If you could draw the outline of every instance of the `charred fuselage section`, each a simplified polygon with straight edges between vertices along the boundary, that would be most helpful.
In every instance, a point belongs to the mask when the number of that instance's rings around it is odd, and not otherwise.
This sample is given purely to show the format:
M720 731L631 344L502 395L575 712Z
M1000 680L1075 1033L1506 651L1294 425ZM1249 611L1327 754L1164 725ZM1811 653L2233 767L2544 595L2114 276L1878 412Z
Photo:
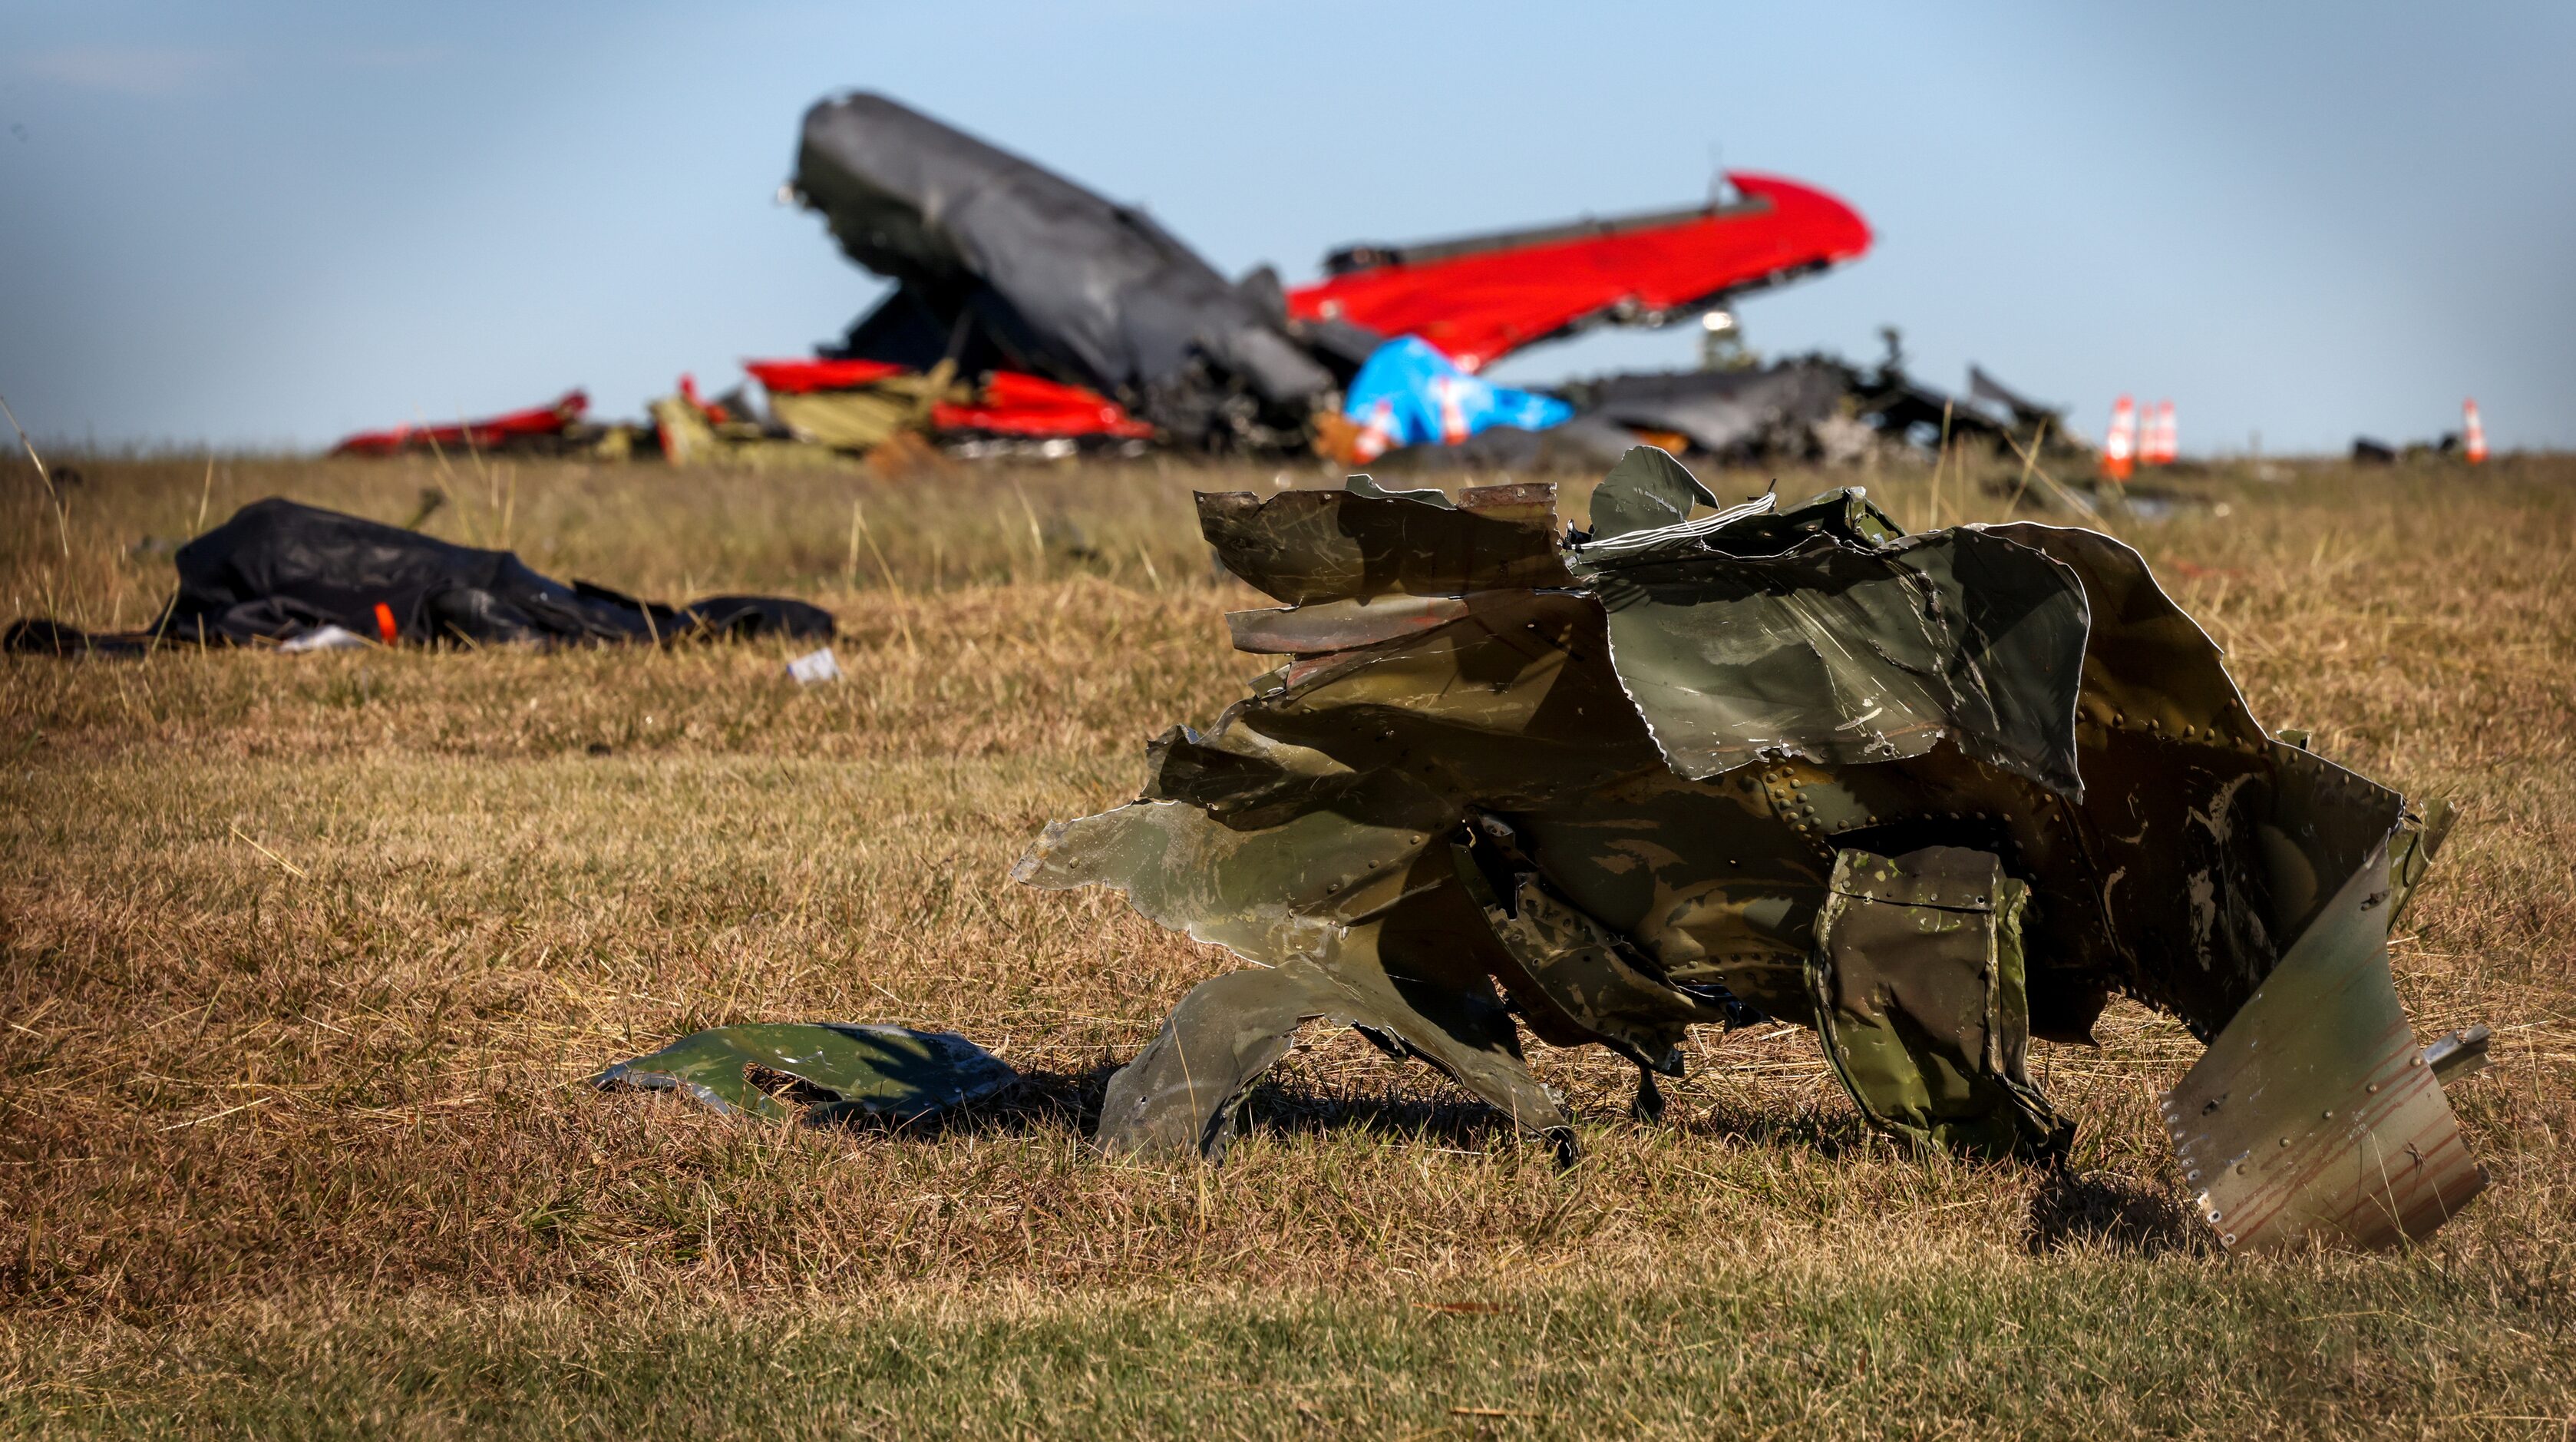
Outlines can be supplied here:
M1109 395L1184 443L1270 442L1302 433L1309 412L1334 386L1333 376L1291 340L1278 287L1231 283L1140 209L1117 205L1034 164L875 94L850 94L819 103L806 115L792 189L823 218L850 259L898 282L898 288L846 336L839 355L928 371L945 358L968 374L999 368L1030 372Z

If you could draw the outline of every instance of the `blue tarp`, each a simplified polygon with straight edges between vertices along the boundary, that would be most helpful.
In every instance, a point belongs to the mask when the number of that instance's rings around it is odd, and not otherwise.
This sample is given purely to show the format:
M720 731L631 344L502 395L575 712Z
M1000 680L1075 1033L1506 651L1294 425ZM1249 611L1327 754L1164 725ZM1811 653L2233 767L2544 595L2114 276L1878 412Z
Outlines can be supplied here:
M1494 426L1510 426L1533 431L1558 426L1574 416L1573 408L1561 399L1495 385L1463 371L1448 357L1420 338L1408 336L1387 342L1370 355L1348 389L1344 415L1363 428L1363 458L1393 447L1457 442Z

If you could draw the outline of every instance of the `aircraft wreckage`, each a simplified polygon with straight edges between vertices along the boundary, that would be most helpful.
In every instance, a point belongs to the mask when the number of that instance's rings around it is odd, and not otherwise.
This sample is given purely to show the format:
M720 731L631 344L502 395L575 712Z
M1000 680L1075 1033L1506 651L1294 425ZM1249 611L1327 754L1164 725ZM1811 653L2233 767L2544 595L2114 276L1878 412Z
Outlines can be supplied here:
M2080 1044L2116 994L2176 1016L2209 1048L2161 1105L2197 1215L2235 1252L2326 1240L2381 1247L2430 1233L2483 1187L2441 1084L2484 1061L2485 1029L2419 1046L2394 990L2386 941L2450 820L2257 725L2208 636L2160 590L2136 551L2094 531L2015 523L1904 534L1856 488L1781 509L1768 497L1726 510L1663 451L1634 449L1595 493L1589 532L1558 529L1550 485L1393 493L1360 476L1345 490L1199 496L1203 532L1230 571L1283 605L1228 617L1238 648L1285 659L1204 733L1176 728L1153 740L1142 797L1108 813L1050 825L1013 874L1039 888L1117 887L1142 914L1255 964L1200 984L1108 1087L1097 1137L1109 1151L1224 1152L1244 1093L1309 1021L1328 1020L1432 1065L1572 1157L1570 1115L1523 1063L1521 1029L1551 1045L1603 1044L1638 1066L1637 1112L1656 1116L1689 1027L1782 1019L1814 1028L1836 1078L1872 1126L1918 1145L1982 1156L2062 1157L2073 1133L2025 1065L2030 1038Z
M1356 464L1405 448L1403 464L1554 465L1596 473L1644 435L1720 457L1842 458L1875 441L1897 446L1939 422L1954 434L2001 435L2005 420L1910 381L1892 359L1871 373L1820 356L1757 369L1741 351L1724 368L1599 378L1549 398L1493 385L1480 374L1505 356L1595 327L1725 321L1745 298L1860 259L1874 242L1866 221L1839 198L1792 179L1746 172L1721 174L1701 205L1413 243L1346 245L1324 258L1322 278L1290 287L1266 264L1231 280L1149 214L878 94L827 97L805 113L786 197L818 215L845 257L894 287L815 357L744 362L767 404L742 387L705 399L686 375L644 426L586 421L586 395L481 420L363 432L340 442L339 454L375 455L448 448L619 458L654 449L669 460L759 467L826 463L910 436L932 438L959 455L1129 453L1150 445L1265 456L1315 451Z

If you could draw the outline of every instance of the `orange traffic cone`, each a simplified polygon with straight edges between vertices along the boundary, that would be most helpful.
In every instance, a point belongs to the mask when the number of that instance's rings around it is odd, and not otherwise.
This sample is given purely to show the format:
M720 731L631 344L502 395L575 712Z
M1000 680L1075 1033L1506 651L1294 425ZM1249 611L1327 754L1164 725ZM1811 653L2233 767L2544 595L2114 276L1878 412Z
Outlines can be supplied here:
M2141 460L2152 465L2171 465L2179 457L2174 405L2169 401L2159 401L2155 409L2146 445L2142 447Z
M2474 399L2464 400L2464 452L2468 464L2479 464L2487 461L2489 453L2478 406Z
M2136 428L2136 411L2131 397L2122 394L2115 402L2103 451L2103 470L2105 475L2115 481L2125 481L2131 475L2135 450Z

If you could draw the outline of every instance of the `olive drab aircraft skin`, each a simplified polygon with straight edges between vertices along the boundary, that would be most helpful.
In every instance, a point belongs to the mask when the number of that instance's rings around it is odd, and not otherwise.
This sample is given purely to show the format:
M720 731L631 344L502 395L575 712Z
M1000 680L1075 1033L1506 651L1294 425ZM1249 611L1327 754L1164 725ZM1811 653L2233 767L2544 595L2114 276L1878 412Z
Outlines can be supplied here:
M2205 633L2161 592L2139 554L2106 534L2026 523L1904 534L1856 488L1781 509L1768 497L1724 511L1678 461L1640 446L1597 489L1589 531L1558 531L1551 485L1393 493L1360 476L1346 490L1200 496L1202 529L1227 569L1285 605L1229 617L1238 648L1281 660L1208 730L1159 736L1136 802L1047 828L1014 872L1036 887L1114 886L1144 915L1254 964L1202 983L1108 1088L1098 1137L1105 1147L1223 1153L1242 1094L1308 1020L1340 1022L1433 1065L1571 1155L1570 1116L1522 1063L1521 1029L1553 1045L1603 1044L1638 1066L1640 1114L1661 1110L1655 1077L1680 1074L1688 1028L1780 1019L1813 1027L1837 1078L1871 1124L1925 1148L2040 1158L2062 1156L2072 1132L2026 1069L2030 1038L2081 1042L2115 994L2167 1011L2212 1045L2164 1110L2200 1214L2231 1250L2327 1238L2379 1246L2430 1232L2483 1186L2439 1085L2475 1047L2419 1047L2396 1001L2385 940L2449 821L2258 726Z

